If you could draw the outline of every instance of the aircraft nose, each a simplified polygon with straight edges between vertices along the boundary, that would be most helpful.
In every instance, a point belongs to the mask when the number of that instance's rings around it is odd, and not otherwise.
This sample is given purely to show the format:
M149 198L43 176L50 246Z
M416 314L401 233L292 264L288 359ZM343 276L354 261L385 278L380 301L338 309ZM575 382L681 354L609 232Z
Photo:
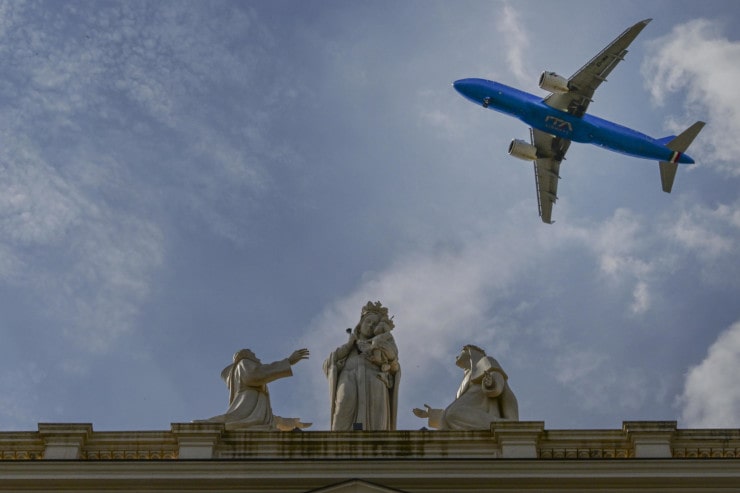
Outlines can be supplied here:
M469 79L461 79L453 82L454 89L464 97L470 101L487 107L490 102L490 97L486 97L487 95L485 89L482 85L480 79Z
M469 92L470 85L468 79L461 79L456 81L452 84L455 90L461 94L466 95L467 92Z
M466 79L461 79L453 82L453 86L456 91L466 98L474 102L479 102L482 98L480 80L468 78Z

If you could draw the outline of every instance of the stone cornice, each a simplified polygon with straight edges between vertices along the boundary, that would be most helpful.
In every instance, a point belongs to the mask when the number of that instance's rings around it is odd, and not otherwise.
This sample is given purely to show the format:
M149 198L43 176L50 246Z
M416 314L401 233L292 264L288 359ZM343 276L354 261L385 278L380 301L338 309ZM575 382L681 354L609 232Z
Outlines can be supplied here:
M740 458L740 430L681 430L676 427L676 422L629 422L624 423L621 430L546 430L544 422L496 422L490 430L470 431L448 431L332 432L324 431L274 432L226 431L222 424L204 423L173 423L169 431L93 431L92 424L40 424L37 432L0 432L0 462L11 460L56 459L103 460L267 459L274 460L329 459L346 460L395 458L412 459L518 459L565 460L676 458Z
M740 460L665 459L599 460L443 459L390 458L357 460L325 459L284 459L144 461L8 461L0 464L0 491L17 491L22 489L87 491L106 490L186 491L304 492L357 478L408 492L455 491L487 491L532 489L551 491L626 491L637 492L678 490L686 492L728 491L737 486L740 475Z

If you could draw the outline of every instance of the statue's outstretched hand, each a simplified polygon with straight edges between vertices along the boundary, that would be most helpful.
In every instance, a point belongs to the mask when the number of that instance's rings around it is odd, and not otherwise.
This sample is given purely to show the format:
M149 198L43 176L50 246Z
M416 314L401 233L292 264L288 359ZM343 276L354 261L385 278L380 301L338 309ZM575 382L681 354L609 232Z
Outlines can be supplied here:
M422 418L428 418L429 416L429 411L431 408L428 404L424 404L426 410L423 410L418 408L414 408L412 411L417 417Z
M309 350L304 348L294 351L288 358L291 365L295 364L301 360L309 358Z

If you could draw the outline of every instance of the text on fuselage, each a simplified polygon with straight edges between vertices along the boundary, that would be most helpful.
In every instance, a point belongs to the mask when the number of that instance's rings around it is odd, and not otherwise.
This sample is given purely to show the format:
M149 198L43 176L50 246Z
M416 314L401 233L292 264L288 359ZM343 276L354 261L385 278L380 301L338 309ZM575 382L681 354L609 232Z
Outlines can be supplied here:
M572 132L573 130L571 123L553 116L549 115L545 117L545 123L547 127L563 132Z

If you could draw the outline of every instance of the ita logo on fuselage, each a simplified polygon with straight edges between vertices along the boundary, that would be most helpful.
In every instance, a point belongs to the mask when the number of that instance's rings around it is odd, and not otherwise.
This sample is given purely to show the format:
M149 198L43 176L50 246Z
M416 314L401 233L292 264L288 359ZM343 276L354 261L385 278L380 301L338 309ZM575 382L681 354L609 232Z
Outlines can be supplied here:
M573 129L571 123L551 115L547 115L545 118L545 127L549 129L554 130L560 133L569 134L573 132Z

